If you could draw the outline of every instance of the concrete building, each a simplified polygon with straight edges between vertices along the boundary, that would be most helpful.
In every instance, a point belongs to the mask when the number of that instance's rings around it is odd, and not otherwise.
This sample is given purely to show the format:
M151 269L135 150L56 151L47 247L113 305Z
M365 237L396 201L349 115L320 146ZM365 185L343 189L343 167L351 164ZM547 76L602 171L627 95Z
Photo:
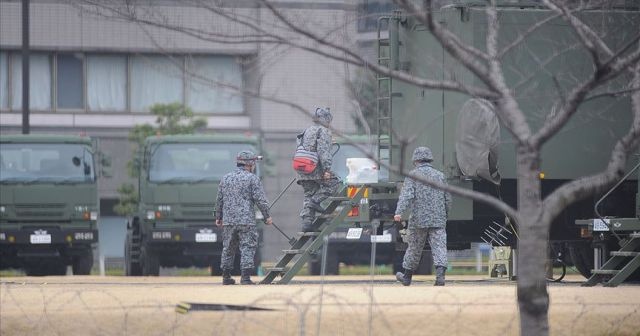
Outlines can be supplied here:
M200 2L164 0L131 2L137 7L125 6L122 1L32 0L30 7L30 81L31 133L84 133L100 140L101 150L110 155L113 161L112 178L100 180L100 195L103 215L108 215L117 197L117 186L129 181L126 165L132 154L127 134L134 125L155 122L148 109L154 103L181 102L192 108L197 115L205 117L208 124L206 132L250 132L263 135L265 152L275 164L275 175L264 178L268 195L273 199L294 175L290 167L290 157L294 147L294 135L310 123L310 118L296 109L295 105L310 111L316 106L330 106L334 114L334 126L343 133L355 132L353 117L355 106L344 82L352 77L355 69L340 62L294 47L281 45L268 35L276 32L305 48L322 48L318 43L287 31L271 11L251 0ZM390 9L383 1L325 1L277 1L276 6L292 20L337 43L356 49L358 32L371 31L375 20L357 20L358 8L375 12ZM0 132L19 133L21 129L21 1L0 1ZM294 185L274 209L273 216L281 228L293 233L299 228L297 213L302 189ZM277 231L266 229L263 260L274 260L287 242ZM248 29L250 25L264 32L265 36L256 36ZM139 22L129 20L134 13ZM161 21L166 27L156 26Z

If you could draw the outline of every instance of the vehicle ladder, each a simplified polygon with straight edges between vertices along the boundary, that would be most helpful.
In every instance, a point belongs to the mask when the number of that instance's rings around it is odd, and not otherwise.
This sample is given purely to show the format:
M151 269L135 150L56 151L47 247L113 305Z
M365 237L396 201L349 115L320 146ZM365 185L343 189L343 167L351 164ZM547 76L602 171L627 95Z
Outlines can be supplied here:
M361 186L353 197L347 197L337 196L328 198L329 204L325 210L325 214L316 217L312 225L318 232L299 232L297 238L293 238L290 242L291 248L283 250L283 254L275 265L270 268L264 268L267 272L260 284L271 284L275 280L277 276L282 276L276 284L288 284L290 281L300 270L311 257L318 252L324 242L324 237L328 236L335 231L344 220L352 209L352 207L359 204L365 192L366 186ZM344 187L337 195L346 195Z
M623 282L640 267L640 233L635 232L630 234L619 250L610 252L611 258L604 263L600 269L592 270L592 275L583 286L593 286L602 282L604 287L613 287L617 286Z
M377 159L386 164L391 164L392 118L391 112L392 108L392 80L390 76L378 73L376 75L376 107ZM389 27L393 18L388 16L384 16L377 19L377 65L391 69L392 68L391 43L389 36L382 36L384 24Z

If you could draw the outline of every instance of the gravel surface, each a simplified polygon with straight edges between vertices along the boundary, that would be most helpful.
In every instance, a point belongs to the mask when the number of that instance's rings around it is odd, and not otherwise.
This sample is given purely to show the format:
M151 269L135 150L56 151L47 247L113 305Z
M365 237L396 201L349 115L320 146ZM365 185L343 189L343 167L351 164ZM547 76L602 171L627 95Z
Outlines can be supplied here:
M489 280L481 276L450 276L445 287L433 287L433 276L416 276L412 286L404 287L394 281L391 275L371 277L367 276L326 276L324 283L320 277L295 277L290 285L222 286L220 277L109 277L87 276L43 277L0 277L0 335L369 335L518 335L518 321L515 281ZM550 315L551 335L637 335L640 328L640 285L623 285L616 288L580 287L585 278L569 275L563 283L549 283L551 304ZM181 303L198 303L189 310L179 309ZM254 307L267 309L256 311L246 310L241 307Z

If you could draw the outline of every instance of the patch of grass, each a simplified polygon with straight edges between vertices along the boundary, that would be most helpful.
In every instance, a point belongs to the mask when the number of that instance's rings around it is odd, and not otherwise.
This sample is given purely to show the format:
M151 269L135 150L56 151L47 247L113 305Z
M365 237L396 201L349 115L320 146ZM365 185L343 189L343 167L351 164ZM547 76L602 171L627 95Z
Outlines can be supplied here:
M339 271L340 275L370 275L370 265L346 265L341 263L339 266ZM374 272L375 275L389 275L393 274L393 266L384 264L382 265L376 265Z
M177 276L210 276L210 269L208 268L204 268L190 267L188 268L177 268L175 271L174 275Z
M1 270L0 273L0 277L21 277L26 275L24 272L24 271L17 269L7 269L5 270Z

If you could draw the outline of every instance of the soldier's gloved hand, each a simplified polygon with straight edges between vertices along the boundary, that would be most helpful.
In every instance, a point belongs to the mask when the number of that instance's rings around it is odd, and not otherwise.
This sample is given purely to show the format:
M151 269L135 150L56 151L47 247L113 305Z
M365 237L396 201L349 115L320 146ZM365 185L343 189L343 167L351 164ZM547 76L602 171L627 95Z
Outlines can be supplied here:
M394 215L394 221L399 222L401 221L402 217L401 215Z
M271 217L270 217L266 219L265 222L266 225L272 225L273 221Z
M221 227L223 226L223 224L222 220L218 219L216 221L216 226Z

